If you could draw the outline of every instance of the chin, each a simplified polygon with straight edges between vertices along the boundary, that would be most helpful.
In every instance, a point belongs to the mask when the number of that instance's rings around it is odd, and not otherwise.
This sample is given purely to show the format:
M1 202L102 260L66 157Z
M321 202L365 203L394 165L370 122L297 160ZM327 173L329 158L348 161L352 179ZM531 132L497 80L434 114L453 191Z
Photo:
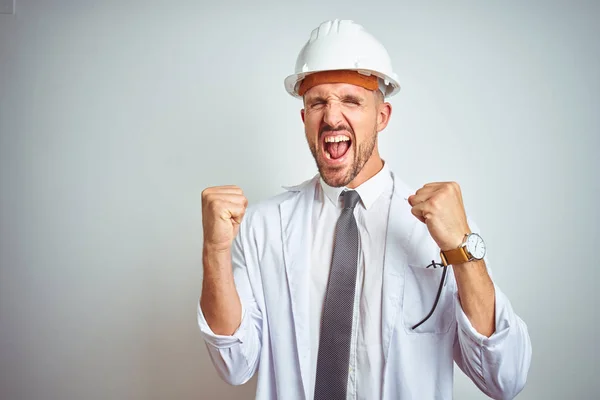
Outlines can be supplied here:
M320 168L320 174L323 179L329 186L336 187L342 187L347 185L352 181L348 175L348 168L338 170L334 170L322 168Z

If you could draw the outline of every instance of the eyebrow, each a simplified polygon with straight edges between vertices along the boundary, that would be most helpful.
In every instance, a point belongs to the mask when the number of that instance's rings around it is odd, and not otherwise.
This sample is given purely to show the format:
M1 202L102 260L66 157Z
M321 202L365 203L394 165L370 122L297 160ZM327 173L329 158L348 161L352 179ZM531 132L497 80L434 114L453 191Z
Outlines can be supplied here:
M345 94L341 96L340 97L342 101L348 101L355 102L361 104L364 102L364 99L356 95L350 94ZM307 104L311 104L319 102L322 102L327 103L327 99L325 97L321 96L317 96L313 98L309 98L307 101Z
M364 100L360 97L355 95L350 94L346 94L342 96L342 100L345 101L350 101L362 104Z
M326 104L327 100L324 97L320 96L315 96L317 97L309 98L307 101L307 103L312 104L312 103L321 102L325 102Z

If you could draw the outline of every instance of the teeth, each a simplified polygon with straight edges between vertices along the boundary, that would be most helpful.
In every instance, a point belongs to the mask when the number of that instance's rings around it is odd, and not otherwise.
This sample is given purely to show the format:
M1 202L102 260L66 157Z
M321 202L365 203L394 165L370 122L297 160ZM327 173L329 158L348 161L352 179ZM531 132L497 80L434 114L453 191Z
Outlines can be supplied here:
M350 140L349 137L348 137L344 135L338 135L336 136L330 136L325 138L325 142L328 143L335 142L348 141Z
M331 159L331 156L329 152L327 151L325 151L327 159Z

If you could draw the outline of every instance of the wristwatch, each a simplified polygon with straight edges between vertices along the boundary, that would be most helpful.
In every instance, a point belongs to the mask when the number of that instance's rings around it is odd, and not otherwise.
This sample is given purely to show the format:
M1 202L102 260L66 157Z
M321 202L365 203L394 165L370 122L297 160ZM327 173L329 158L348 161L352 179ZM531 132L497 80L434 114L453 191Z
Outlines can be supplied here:
M475 233L465 234L463 242L458 248L439 252L444 266L460 264L476 260L480 260L484 258L486 251L485 243L479 234Z

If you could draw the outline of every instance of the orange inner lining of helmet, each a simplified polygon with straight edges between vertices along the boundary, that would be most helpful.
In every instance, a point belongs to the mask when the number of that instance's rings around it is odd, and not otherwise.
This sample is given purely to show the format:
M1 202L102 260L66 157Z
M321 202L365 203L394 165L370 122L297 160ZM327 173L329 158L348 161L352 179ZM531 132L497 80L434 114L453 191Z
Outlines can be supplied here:
M333 71L324 71L311 74L305 77L300 84L298 89L298 93L301 97L310 89L315 86L322 84L333 83L347 83L362 87L369 90L374 90L378 89L378 77L374 75L367 76L359 73L357 71L343 70L335 70Z

